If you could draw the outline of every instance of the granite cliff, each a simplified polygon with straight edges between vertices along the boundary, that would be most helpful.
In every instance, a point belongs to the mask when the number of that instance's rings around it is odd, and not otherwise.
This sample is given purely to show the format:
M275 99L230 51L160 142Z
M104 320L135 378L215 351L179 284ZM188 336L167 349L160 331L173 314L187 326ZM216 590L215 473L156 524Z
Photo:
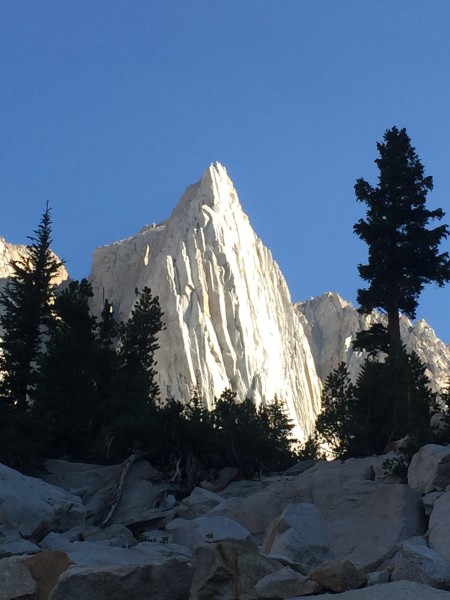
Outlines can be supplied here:
M320 296L294 305L304 317L304 326L314 358L319 377L324 381L328 374L342 362L346 362L352 377L356 378L366 354L361 352L355 352L352 347L352 342L357 332L369 328L373 322L385 322L385 318L378 310L368 316L361 315L352 305L336 293L329 292ZM436 335L433 329L423 320L412 322L404 316L400 317L400 326L402 339L408 351L415 351L419 357L427 366L427 373L433 387L436 391L447 385L450 373L450 350Z
M292 305L288 288L279 268L268 250L254 232L240 204L236 191L223 166L217 163L208 168L199 182L188 188L169 218L165 222L144 227L136 236L96 249L90 278L94 291L94 311L100 312L105 297L112 301L118 316L124 320L128 317L135 297L134 290L149 286L159 298L163 309L166 329L160 336L160 348L157 354L159 382L162 396L188 400L195 385L199 386L208 401L228 387L259 402L272 400L276 395L285 402L291 417L299 428L296 433L311 433L320 402L320 383L299 313Z
M168 219L161 223L147 226L134 236L96 249L90 278L94 289L94 312L99 313L106 297L111 301L119 318L128 319L134 300L134 290L148 286L159 296L167 329L160 336L160 349L157 356L159 382L163 398L170 396L187 401L196 385L209 402L228 387L259 402L269 401L276 395L284 401L300 435L311 433L319 407L321 386L330 371L343 360L355 378L364 357L363 353L353 351L351 342L356 332L368 328L371 322L383 320L383 316L376 312L367 317L360 315L354 307L334 292L294 305L282 273L268 250L254 232L240 204L236 191L223 166L217 163L208 168L199 182L189 187ZM401 321L402 337L408 349L416 351L425 363L434 389L439 389L446 384L450 370L450 351L425 321L412 322L402 316Z
M271 401L276 394L284 403L301 437L312 432L316 415L320 408L321 387L329 372L344 360L351 373L355 377L364 358L363 353L353 351L351 342L356 332L383 318L378 312L364 317L338 294L330 292L304 302L292 304L288 287L276 262L253 230L224 167L217 163L208 168L199 182L189 187L165 222L146 226L134 236L96 249L90 279L94 289L93 310L100 313L105 297L112 301L118 318L127 320L133 305L136 290L148 286L160 298L166 329L160 335L160 348L157 353L159 382L163 399L171 397L187 401L197 385L209 403L227 387L237 391L240 397L250 396L257 402ZM428 374L436 390L446 385L450 371L450 351L425 321L412 322L402 316L401 321L402 337L408 349L415 350L428 367ZM0 288L12 274L11 262L26 255L26 246L12 245L0 237ZM67 278L67 272L62 268L58 283Z

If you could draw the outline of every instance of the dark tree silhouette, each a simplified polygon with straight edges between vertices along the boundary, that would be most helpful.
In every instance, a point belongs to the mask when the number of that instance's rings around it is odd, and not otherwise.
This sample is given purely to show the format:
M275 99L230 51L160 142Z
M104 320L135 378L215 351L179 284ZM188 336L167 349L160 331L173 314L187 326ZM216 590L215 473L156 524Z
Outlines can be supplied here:
M373 187L363 179L358 179L355 185L356 198L367 205L367 216L354 224L354 231L368 246L368 264L357 266L362 280L370 283L366 289L359 289L357 297L361 313L368 314L377 307L387 314L388 322L385 339L388 343L388 353L393 357L401 352L399 321L399 310L411 318L415 318L418 299L425 285L434 282L440 287L450 280L450 260L447 252L439 253L439 244L450 234L447 225L429 228L430 221L443 219L444 213L441 209L429 210L425 206L427 194L433 187L432 176L424 176L424 168L417 155L405 130L394 127L384 133L384 142L377 144L379 155L375 162L379 170L378 185ZM380 344L379 331L376 338Z
M384 453L392 441L400 439L408 435L411 447L418 447L430 439L431 431L429 424L431 415L437 410L436 401L436 394L431 391L426 373L426 368L415 353L407 354L402 347L399 358L393 363L388 355L385 363L367 357L355 384L352 382L345 364L341 363L327 378L322 395L322 410L316 421L316 428L320 442L325 442L338 458Z
M96 319L90 314L89 301L93 294L90 283L85 278L81 281L71 281L68 287L56 296L54 309L58 317L48 339L45 350L38 363L39 369L34 401L30 411L39 432L38 451L45 456L57 457L66 456L81 458L87 457L91 448L99 413L101 408L98 397L99 361L101 348L96 333L97 328Z
M36 382L36 363L46 335L51 327L53 319L53 310L52 306L55 288L54 279L63 263L57 259L50 249L51 241L51 210L47 204L38 227L30 238L31 243L28 247L28 254L21 259L12 263L13 275L6 287L0 294L0 307L2 311L0 318L0 324L3 330L3 335L0 345L2 352L0 359L0 369L3 374L1 385L1 395L13 410L27 410L30 395Z
M119 346L119 370L123 375L124 386L121 390L123 398L128 397L131 405L145 405L151 401L155 401L159 396L159 386L155 380L156 374L156 364L155 353L159 346L157 339L159 332L165 328L162 319L163 313L160 306L158 297L153 297L150 288L144 287L142 291L134 290L137 296L129 320L124 324Z

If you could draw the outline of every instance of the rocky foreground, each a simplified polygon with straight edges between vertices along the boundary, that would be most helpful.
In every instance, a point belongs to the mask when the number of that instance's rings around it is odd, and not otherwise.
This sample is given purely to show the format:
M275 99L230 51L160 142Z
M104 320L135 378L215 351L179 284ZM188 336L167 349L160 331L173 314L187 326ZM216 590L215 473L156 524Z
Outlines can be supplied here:
M450 448L428 444L415 455L409 468L407 485L384 473L383 462L392 456L325 462L304 461L282 474L275 474L256 480L236 480L236 469L225 469L210 481L205 481L182 499L175 483L164 479L146 460L114 466L101 466L50 460L43 479L27 477L7 467L0 467L0 600L22 599L50 600L137 600L292 599L312 595L348 599L450 598L450 550L450 487Z

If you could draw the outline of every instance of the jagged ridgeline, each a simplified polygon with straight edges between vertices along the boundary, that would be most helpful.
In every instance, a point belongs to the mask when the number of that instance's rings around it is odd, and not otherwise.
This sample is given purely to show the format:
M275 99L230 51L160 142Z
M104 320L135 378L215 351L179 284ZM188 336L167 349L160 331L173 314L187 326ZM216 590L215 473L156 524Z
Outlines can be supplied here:
M295 305L304 317L304 325L313 355L319 377L323 383L330 372L337 368L341 362L345 362L353 380L356 380L367 354L353 349L353 341L357 332L369 329L373 323L386 323L386 316L376 310L370 315L361 315L351 304L336 293L328 292L320 296ZM450 369L450 352L448 346L438 338L429 324L424 320L413 322L401 314L400 319L400 330L402 339L408 352L415 352L426 367L426 373L433 391L439 392L447 386Z
M134 236L97 249L94 257L90 279L94 289L93 310L100 315L105 297L112 302L118 319L128 320L135 297L135 290L148 286L159 297L166 329L159 334L160 347L157 353L157 377L162 397L188 401L194 389L199 389L209 404L227 388L235 390L239 398L251 397L257 402L271 401L277 396L296 426L295 435L301 437L311 433L320 407L321 386L328 373L343 360L347 362L351 373L356 376L362 361L362 355L352 350L351 342L354 334L381 316L362 317L351 305L336 294L329 293L294 306L282 273L268 250L254 232L240 204L236 191L223 166L216 163L208 168L200 181L189 187L168 219L162 223L147 226ZM425 322L412 323L405 318L402 322L402 335L407 347L415 351L428 368L428 375L435 390L442 387L450 370L450 352ZM11 274L10 262L24 255L26 248L7 243L0 237L0 286ZM60 279L68 277L64 270Z

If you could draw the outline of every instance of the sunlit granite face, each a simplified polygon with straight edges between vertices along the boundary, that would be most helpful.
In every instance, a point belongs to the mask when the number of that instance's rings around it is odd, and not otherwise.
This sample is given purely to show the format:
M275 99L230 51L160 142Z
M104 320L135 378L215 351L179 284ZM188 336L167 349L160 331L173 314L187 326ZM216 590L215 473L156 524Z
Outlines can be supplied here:
M144 227L136 236L96 249L90 278L95 292L94 311L99 314L105 298L111 300L120 319L128 318L135 297L134 290L149 286L159 297L167 329L160 334L160 349L157 354L157 367L162 398L171 396L185 400L190 397L194 386L198 386L209 403L227 387L237 391L240 397L251 396L258 402L272 400L276 394L285 404L300 436L311 432L320 404L320 383L299 313L292 305L288 288L281 272L268 250L256 235L242 209L236 191L223 166L216 162L208 168L200 181L187 189L167 221Z

